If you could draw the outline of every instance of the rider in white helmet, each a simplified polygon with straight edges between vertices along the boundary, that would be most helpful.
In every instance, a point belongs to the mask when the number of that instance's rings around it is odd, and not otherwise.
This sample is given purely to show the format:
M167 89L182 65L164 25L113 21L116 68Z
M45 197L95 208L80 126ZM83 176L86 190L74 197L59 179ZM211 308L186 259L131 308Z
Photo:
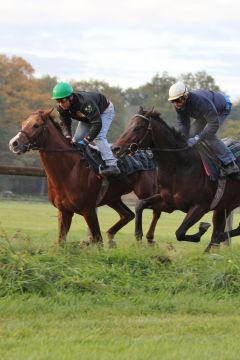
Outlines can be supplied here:
M192 147L198 144L202 139L206 142L223 164L225 174L227 175L240 172L239 168L235 162L235 157L225 144L218 138L216 134L219 128L223 123L225 121L231 110L232 105L229 97L219 92L200 89L189 91L182 81L178 81L170 87L168 100L173 104L177 113L177 120L180 132L188 139L188 145ZM191 123L192 118L196 120Z

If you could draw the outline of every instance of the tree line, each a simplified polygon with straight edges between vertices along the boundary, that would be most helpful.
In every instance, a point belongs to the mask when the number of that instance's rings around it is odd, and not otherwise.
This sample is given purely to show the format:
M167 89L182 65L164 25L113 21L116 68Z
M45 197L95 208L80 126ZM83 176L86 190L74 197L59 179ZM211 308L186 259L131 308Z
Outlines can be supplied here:
M10 57L3 54L0 57L0 165L33 166L40 166L39 158L37 153L31 152L21 157L15 156L8 150L8 143L10 138L15 135L20 126L21 122L27 118L32 112L38 109L47 109L56 106L55 102L51 98L52 89L58 81L57 77L53 77L49 75L38 78L34 75L35 71L30 63L21 57L15 56ZM171 126L175 126L175 112L171 104L167 100L169 87L178 80L164 71L161 75L157 74L148 82L137 88L128 88L124 90L117 86L110 86L107 82L95 80L85 81L78 81L72 80L71 84L75 90L98 91L103 93L113 102L116 111L116 115L109 132L109 141L113 142L124 129L125 125L138 110L140 105L146 109L154 109L160 112L164 120ZM16 192L23 192L38 193L47 187L42 184L43 179L35 179L14 177L0 176L0 191L7 189ZM185 83L189 89L198 88L204 88L223 92L217 84L212 76L203 71L194 73L181 74L181 78ZM232 136L240 139L240 100L233 105L230 118L227 122L226 126L222 131L223 136ZM55 109L54 114L57 118L57 113Z

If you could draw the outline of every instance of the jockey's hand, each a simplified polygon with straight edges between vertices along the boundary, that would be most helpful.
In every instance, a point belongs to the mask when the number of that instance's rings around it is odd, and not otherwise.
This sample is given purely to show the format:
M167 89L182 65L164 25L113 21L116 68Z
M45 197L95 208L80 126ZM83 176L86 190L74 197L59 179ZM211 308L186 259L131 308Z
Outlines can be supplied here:
M193 147L199 143L200 141L200 139L198 135L194 136L196 137L190 138L188 139L187 143L189 147Z

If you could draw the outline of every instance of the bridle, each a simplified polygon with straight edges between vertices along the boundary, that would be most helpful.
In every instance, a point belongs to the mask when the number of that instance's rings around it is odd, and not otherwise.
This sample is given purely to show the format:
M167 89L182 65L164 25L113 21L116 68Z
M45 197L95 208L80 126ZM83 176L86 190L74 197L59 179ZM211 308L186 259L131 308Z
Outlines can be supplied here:
M36 114L40 116L43 122L43 124L39 125L38 129L40 129L32 136L31 136L25 131L21 129L20 128L19 133L21 133L25 135L29 142L28 144L22 146L26 147L25 148L25 152L27 152L31 150L38 150L42 151L45 150L41 147L47 137L48 131L48 124L49 118L43 114L39 113L33 113L34 116Z
M148 126L145 134L141 140L137 143L132 143L128 148L128 150L132 153L133 153L138 150L148 150L162 152L173 152L188 151L192 149L188 146L181 148L162 148L149 146L147 147L143 147L142 145L151 132L151 135L153 131L151 121L151 115L148 119L148 117L141 114L135 114L132 118L139 117L147 121L148 122Z

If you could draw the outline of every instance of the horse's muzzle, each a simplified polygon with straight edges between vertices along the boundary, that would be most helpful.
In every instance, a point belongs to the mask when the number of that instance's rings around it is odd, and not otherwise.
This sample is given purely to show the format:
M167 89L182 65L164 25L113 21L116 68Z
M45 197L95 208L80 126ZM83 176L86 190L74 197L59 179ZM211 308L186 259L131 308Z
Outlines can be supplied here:
M9 148L12 153L20 155L21 154L26 152L27 151L27 147L26 144L21 144L17 138L18 137L16 137L12 138L9 142Z

